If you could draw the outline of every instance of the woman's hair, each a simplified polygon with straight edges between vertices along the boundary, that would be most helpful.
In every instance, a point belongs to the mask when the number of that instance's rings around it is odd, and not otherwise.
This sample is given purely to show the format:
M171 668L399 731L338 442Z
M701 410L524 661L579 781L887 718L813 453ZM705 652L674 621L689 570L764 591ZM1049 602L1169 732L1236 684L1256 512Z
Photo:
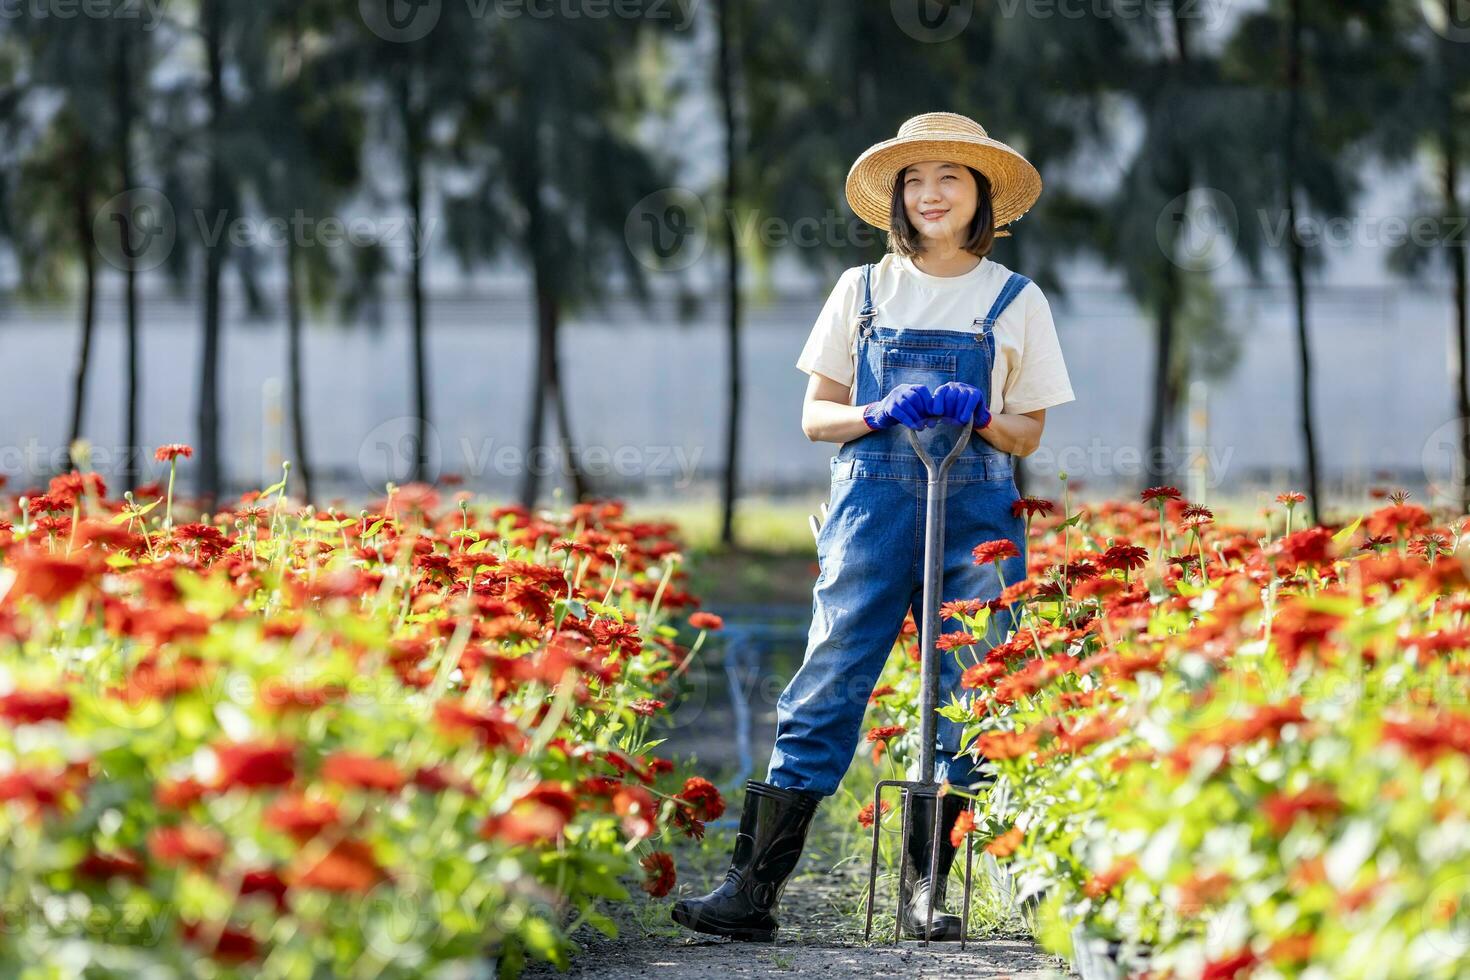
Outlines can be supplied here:
M974 168L965 166L975 180L977 191L976 209L962 249L980 257L988 255L994 243L994 215L990 183L988 178ZM914 256L922 252L922 236L908 219L904 199L904 182L907 166L895 176L890 207L889 250L901 255Z

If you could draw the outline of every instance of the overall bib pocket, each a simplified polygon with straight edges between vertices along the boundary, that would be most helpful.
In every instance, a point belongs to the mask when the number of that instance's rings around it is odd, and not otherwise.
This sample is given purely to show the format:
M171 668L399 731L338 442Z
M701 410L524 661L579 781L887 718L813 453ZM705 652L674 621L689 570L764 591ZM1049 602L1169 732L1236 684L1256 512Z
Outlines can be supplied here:
M879 387L883 396L901 384L921 384L927 386L931 392L946 382L956 380L957 360L955 353L909 351L897 348L885 348L882 354Z

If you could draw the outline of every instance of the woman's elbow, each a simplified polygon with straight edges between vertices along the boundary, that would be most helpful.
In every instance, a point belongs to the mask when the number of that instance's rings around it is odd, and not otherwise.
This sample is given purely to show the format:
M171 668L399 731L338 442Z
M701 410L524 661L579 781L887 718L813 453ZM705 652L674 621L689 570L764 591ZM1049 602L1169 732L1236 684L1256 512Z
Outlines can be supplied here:
M1013 455L1021 457L1025 457L1030 455L1038 449L1040 444L1040 433L1021 437L1016 447L1013 451Z

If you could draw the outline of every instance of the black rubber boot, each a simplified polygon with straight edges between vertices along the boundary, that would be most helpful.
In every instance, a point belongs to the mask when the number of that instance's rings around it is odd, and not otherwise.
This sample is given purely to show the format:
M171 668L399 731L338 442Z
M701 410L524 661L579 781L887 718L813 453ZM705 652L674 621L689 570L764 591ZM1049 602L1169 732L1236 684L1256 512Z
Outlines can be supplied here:
M910 938L957 942L961 938L962 924L961 917L944 911L948 877L957 849L950 841L950 830L969 801L964 797L952 793L939 798L943 809L936 881L934 888L932 924L926 929L930 891L929 869L932 852L936 799L934 795L911 794L908 801L910 825L906 842L907 862L904 871L906 902L902 910L904 935Z
M771 942L779 926L773 914L786 883L799 860L811 822L821 796L781 788L749 779L732 861L724 882L707 896L677 901L670 912L674 921L698 932L740 940Z

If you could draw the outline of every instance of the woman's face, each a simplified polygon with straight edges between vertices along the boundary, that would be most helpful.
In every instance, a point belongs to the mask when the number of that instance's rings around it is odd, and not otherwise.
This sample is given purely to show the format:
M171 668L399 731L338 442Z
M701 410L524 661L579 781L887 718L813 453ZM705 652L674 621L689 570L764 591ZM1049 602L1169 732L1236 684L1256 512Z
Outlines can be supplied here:
M966 167L960 164L941 161L929 161L909 165L905 170L903 180L905 211L910 222L927 244L949 242L957 245L965 240L977 207L978 190L974 177Z

